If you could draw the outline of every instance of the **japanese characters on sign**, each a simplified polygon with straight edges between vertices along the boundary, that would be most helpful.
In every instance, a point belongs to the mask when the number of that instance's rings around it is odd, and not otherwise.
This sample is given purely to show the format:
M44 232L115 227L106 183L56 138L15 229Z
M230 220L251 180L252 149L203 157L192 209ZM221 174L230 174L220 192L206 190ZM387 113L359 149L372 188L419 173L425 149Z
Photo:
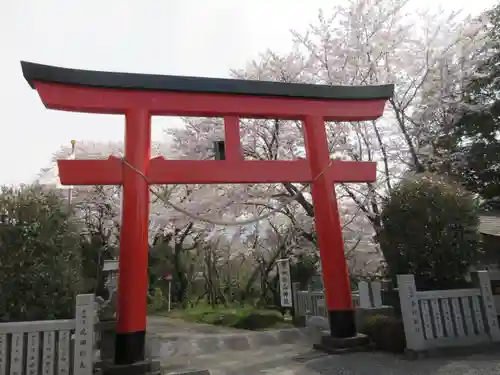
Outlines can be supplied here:
M15 375L22 375L22 369L23 341L23 337L24 337L22 333L13 333L12 336L11 360L10 374Z
M0 374L5 374L7 353L6 351L7 345L7 338L5 334L0 334Z
M95 316L94 301L93 295L79 295L80 301L77 300L75 339L74 375L92 375L93 350L93 332Z
M58 358L58 365L59 375L69 375L70 353L70 331L59 331Z
M55 335L54 331L45 331L43 334L43 350L42 371L42 375L50 375L54 373L55 344Z
M87 328L86 328L88 316L88 311L86 307L81 309L81 322L82 326L79 330L79 343L81 347L80 354L81 358L82 356L84 358L80 360L80 368L85 368L86 364L84 360L87 354L86 349L87 344L88 336Z
M408 296L411 301L411 311L413 327L414 331L419 334L421 332L421 328L420 315L418 304L414 297L415 297L416 291L413 285L409 285L407 286Z
M281 259L277 261L279 281L280 288L281 306L284 307L292 307L292 286L290 268L290 263L289 259Z
M39 343L39 332L32 332L28 334L27 357L26 371L27 375L37 375L39 369L38 368Z

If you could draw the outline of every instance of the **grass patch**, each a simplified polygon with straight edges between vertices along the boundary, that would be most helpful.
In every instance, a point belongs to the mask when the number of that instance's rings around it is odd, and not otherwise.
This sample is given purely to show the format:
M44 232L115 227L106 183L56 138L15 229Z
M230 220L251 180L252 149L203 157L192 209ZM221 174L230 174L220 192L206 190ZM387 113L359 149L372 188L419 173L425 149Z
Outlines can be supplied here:
M169 312L157 312L156 314L184 320L186 321L216 325L249 330L261 330L292 327L291 323L286 322L282 314L278 310L262 309L258 309L253 306L240 306L226 307L222 306L214 308L208 305L199 305L195 307L184 309L176 309Z

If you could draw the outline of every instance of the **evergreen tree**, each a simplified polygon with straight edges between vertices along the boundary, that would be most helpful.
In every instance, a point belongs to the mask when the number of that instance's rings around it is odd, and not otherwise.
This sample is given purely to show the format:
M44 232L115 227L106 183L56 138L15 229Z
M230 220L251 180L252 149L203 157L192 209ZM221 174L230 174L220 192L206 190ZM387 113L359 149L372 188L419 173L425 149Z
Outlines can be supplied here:
M448 146L451 150L452 160L448 160L449 171L459 179L467 189L478 194L487 201L493 203L500 200L500 4L486 13L489 21L487 28L488 43L482 53L484 57L469 85L463 101L463 114L453 129L452 134L447 140Z
M56 191L51 191L35 185L18 188L2 187L0 191L0 293L1 297L0 310L0 321L19 321L70 318L74 316L74 296L82 291L83 286L81 274L81 259L78 249L79 234L67 211L67 206Z

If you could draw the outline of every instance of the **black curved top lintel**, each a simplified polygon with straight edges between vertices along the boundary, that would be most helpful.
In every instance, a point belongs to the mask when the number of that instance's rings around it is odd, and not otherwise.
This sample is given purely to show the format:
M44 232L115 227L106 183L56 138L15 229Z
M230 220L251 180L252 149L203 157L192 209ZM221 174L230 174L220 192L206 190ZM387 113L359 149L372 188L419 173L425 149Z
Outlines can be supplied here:
M390 84L375 86L335 86L250 80L161 75L94 71L71 69L39 64L30 62L21 61L23 75L33 89L35 81L100 88L138 90L215 94L242 95L270 97L295 98L329 100L361 100L388 99L392 97L394 92L394 85Z

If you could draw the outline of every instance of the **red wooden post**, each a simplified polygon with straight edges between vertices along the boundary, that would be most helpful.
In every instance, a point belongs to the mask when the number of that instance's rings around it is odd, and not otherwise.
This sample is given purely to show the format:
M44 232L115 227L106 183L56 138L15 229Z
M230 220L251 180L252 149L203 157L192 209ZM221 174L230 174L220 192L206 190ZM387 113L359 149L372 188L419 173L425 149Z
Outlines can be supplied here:
M241 147L240 126L240 122L239 118L235 117L224 117L225 145L225 155L227 161L239 161L243 160L243 155Z
M118 293L118 314L115 357L116 364L126 364L144 360L147 305L148 275L148 233L149 211L149 185L145 178L132 168L124 166L123 173L123 196L122 223L120 234L119 273L118 284L118 290L123 292ZM151 121L148 109L138 108L129 110L126 114L125 135L125 160L143 174L147 176L150 160L151 138Z
M324 119L318 116L305 118L304 124L305 142L306 150L312 173L315 176L322 175L312 183L312 190L317 238L319 246L326 301L329 314L331 336L342 338L355 336L356 332L354 313L348 271L344 251L344 247L341 226L338 210L337 200L333 183L328 173L322 173L327 167L330 162L329 153L325 129Z

